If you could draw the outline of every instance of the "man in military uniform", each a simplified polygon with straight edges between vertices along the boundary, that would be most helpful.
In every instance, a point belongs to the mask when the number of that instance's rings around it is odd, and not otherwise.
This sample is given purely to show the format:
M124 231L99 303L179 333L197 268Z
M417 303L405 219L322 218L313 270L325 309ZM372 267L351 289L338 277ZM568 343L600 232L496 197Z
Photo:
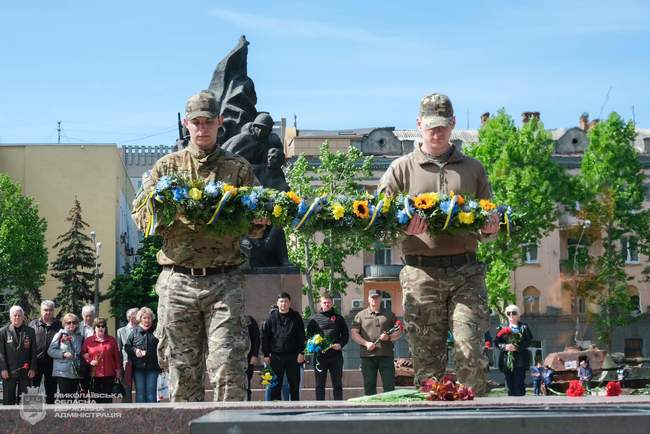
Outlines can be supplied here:
M27 392L27 388L35 375L35 370L38 362L36 351L34 347L35 339L35 330L24 323L24 310L19 306L11 306L10 311L10 323L4 327L0 329L0 373L3 383L3 405L15 405L22 394Z
M164 243L156 258L163 268L156 285L159 296L157 336L159 340L159 356L162 366L168 365L170 376L170 393L172 401L202 401L204 397L203 371L205 366L214 389L214 401L243 401L246 397L246 383L247 355L250 343L247 330L248 319L244 311L243 276L238 267L245 261L239 250L240 238L232 236L217 236L190 222L181 214L169 227L156 227L156 233L163 236ZM217 133L223 121L216 98L210 91L203 91L188 98L183 123L190 133L190 142L186 149L164 156L156 162L150 176L134 204L134 221L143 230L148 218L147 207L140 206L162 176L174 174L193 179L222 181L237 186L259 185L247 160L217 147ZM267 221L255 221L249 237L258 238L262 233ZM207 360L204 354L207 340Z
M455 350L455 365L459 381L472 386L479 395L484 394L486 387L485 369L488 363L482 352L484 333L487 329L489 317L487 303L484 265L476 260L476 250L479 239L484 240L496 234L499 228L498 217L493 215L479 233L443 234L431 237L425 220L415 214L406 229L406 236L400 241L405 264L400 274L406 325L415 371L415 385L430 377L441 377L447 365L446 343L448 330L453 331ZM435 192L446 195L452 192L469 195L479 199L490 199L491 190L484 168L479 161L466 156L449 142L455 121L452 103L446 95L434 93L422 99L416 125L422 136L422 143L415 146L413 152L394 160L380 181L380 190L389 194Z
M360 345L361 370L363 377L365 396L374 395L378 392L376 387L378 371L382 379L383 392L391 391L395 389L394 342L401 338L401 330L391 334L386 333L395 325L397 319L392 311L383 309L381 305L382 301L380 290L370 290L368 298L369 306L355 316L350 332L351 338Z

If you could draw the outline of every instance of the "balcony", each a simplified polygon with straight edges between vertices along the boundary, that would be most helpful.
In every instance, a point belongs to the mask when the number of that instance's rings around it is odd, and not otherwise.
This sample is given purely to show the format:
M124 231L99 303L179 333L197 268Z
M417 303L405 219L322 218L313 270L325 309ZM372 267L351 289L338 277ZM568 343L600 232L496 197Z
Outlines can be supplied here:
M560 273L566 277L573 276L578 276L587 274L588 266L585 264L576 263L572 260L560 260L559 263Z
M399 274L404 265L398 264L392 264L388 265L364 265L364 279L369 280L399 280Z

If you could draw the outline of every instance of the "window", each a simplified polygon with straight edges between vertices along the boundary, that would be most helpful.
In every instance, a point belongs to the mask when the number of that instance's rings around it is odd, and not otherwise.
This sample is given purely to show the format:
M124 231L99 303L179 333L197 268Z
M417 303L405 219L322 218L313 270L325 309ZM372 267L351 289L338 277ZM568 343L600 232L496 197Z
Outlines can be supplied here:
M624 259L626 264L639 264L638 240L636 237L630 236L625 236L621 238L621 253Z
M384 291L382 291L382 302L381 304L383 309L388 311L392 311L392 298L390 294Z
M524 310L524 314L540 314L540 291L533 286L528 286L530 287L525 288L523 292Z
M630 299L630 303L632 306L632 314L635 315L640 315L641 313L641 309L639 291L635 286L629 286L628 291L629 291Z
M336 312L342 314L342 299L340 294L338 294L333 296L333 300Z
M380 243L375 244L374 257L374 265L390 265L392 262L391 255L391 251L390 247L387 247Z
M577 240L572 238L567 240L568 242L568 254L567 263L574 273L581 274L585 274L586 272L589 261L587 240L583 236L579 245Z
M538 258L538 247L535 243L522 244L522 259L525 264L534 264L539 263Z
M577 297L572 300L571 310L573 314L584 314L586 311L586 302L584 298L580 297Z
M625 343L624 352L626 358L639 357L643 357L643 339L637 338L632 338L630 339L625 339Z

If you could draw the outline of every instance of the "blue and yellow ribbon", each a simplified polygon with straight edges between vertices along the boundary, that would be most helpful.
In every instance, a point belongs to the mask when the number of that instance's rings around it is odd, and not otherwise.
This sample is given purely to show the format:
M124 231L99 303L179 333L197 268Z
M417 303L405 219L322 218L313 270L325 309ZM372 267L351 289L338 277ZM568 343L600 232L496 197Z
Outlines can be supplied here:
M451 220L453 213L454 208L456 204L457 198L456 194L451 200L445 223L442 230L446 230Z
M410 218L408 219L412 219L413 217L412 213L410 211L409 197L405 195L404 200L404 210L407 215Z
M155 208L153 199L154 195L153 190L148 196L144 204L142 205L146 205L147 213L148 213L146 229L145 230L145 237L151 236L155 234L155 230L157 225L157 212Z
M302 225L307 221L316 208L320 205L321 199L320 197L316 198L315 198L310 206L307 211L301 219L295 226L295 230L299 230Z
M504 213L504 220L506 228L506 233L509 238L510 236L510 225L509 218L507 210Z
M376 217L380 214L383 207L383 200L380 200L376 206L375 205L374 211L367 226L363 229L365 231L369 229L374 223L376 219Z
M207 223L209 225L213 223L218 217L224 206L230 199L232 195L232 191L226 191L217 205L213 214L210 219Z

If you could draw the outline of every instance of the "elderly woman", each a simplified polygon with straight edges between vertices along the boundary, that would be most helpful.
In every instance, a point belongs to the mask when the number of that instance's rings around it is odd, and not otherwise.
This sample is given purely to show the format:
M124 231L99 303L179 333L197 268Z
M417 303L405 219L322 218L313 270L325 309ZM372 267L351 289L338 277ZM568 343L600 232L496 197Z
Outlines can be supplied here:
M90 385L91 399L98 403L111 403L112 386L116 377L119 378L121 374L121 356L118 348L116 339L107 334L107 326L105 318L96 318L94 321L94 334L84 340L82 348L82 356L85 361L90 367Z
M129 336L125 345L125 351L129 356L133 364L136 395L136 402L140 403L145 402L156 402L157 394L157 378L161 370L158 363L157 352L158 340L153 333L153 323L155 316L152 310L147 307L143 307L137 313L136 318L139 324L134 328Z
M505 310L505 314L508 321L507 325L498 327L495 343L501 351L499 359L499 369L504 373L509 396L525 396L525 384L524 386L525 375L530 366L530 355L528 349L533 337L531 332L527 324L520 321L520 309L515 305L508 305Z
M53 360L53 367L52 376L56 378L59 390L64 398L70 398L69 395L78 392L80 376L80 355L83 342L83 338L78 331L78 325L79 321L76 315L72 313L68 313L63 316L63 329L59 330L53 338L48 350L48 354Z

